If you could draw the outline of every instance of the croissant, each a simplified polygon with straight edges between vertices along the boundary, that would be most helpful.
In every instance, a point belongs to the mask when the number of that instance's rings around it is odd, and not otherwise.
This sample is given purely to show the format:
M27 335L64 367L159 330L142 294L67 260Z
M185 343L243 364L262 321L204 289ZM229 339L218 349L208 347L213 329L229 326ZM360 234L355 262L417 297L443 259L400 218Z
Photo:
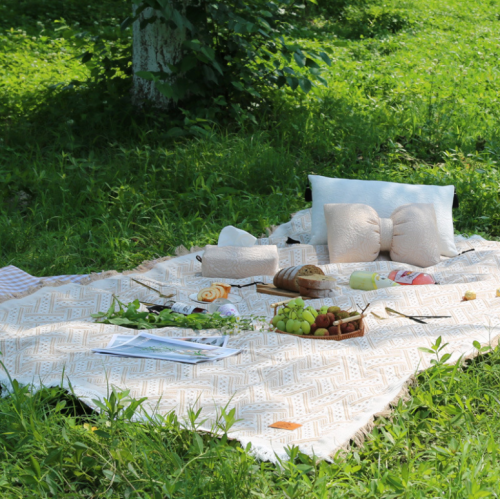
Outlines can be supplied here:
M224 283L213 283L210 287L204 288L199 291L197 298L198 300L206 302L212 302L219 298L223 298L227 299L231 288L231 286Z

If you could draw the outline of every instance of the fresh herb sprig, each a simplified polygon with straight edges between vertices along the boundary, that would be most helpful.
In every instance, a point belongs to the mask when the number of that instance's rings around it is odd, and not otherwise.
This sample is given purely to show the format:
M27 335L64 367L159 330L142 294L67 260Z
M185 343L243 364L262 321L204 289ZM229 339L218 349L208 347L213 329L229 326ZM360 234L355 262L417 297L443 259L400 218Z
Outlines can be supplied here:
M162 310L159 314L139 311L140 303L137 299L125 305L114 296L113 302L107 312L101 312L91 315L96 319L96 323L111 324L141 330L153 329L167 327L190 328L194 330L213 329L218 329L225 333L232 333L239 330L254 330L252 318L237 318L233 316L222 316L219 312L202 314L203 313L195 313L185 316L167 309Z

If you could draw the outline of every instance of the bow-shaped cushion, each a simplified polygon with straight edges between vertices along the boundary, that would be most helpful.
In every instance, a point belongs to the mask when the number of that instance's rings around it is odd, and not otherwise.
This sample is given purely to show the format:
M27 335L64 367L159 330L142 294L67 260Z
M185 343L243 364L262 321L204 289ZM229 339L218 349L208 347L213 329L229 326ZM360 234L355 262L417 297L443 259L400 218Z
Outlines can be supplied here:
M362 204L325 204L324 208L327 230L330 263L367 262L374 261L382 251L389 251L391 260L421 267L428 267L440 263L439 236L435 212L432 204L409 204L398 207L392 214L390 218L380 218L377 213L372 207Z

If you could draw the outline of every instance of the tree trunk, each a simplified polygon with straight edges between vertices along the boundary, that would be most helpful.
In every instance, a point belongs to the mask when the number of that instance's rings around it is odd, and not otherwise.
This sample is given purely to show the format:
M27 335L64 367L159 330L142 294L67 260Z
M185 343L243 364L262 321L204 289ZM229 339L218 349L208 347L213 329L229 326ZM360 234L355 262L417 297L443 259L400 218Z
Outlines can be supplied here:
M156 88L154 82L138 77L135 73L139 71L148 71L155 72L160 71L171 74L168 64L175 64L180 60L182 53L182 43L185 38L185 30L172 29L158 20L147 24L144 28L140 28L141 21L148 19L155 15L159 18L161 14L150 7L141 12L139 19L133 23L133 77L132 100L136 106L141 107L145 101L151 102L155 107L166 110L174 107L174 102L159 92ZM171 83L171 79L166 80Z

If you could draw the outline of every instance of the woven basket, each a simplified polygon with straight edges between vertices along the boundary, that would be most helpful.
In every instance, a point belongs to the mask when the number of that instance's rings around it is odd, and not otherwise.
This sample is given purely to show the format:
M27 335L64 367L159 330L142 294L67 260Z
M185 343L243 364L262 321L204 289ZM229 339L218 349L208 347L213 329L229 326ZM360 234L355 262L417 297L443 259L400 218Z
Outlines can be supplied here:
M344 320L335 321L332 326L337 326L339 334L335 335L321 336L317 336L313 334L305 335L299 335L275 329L274 328L273 332L311 340L332 340L339 341L359 337L363 337L365 333L365 328L364 319L367 315L361 314L361 315L350 317ZM343 323L347 323L359 320L360 329L347 333L341 333L340 328ZM284 305L292 299L286 301L270 305L274 308L274 315L276 315L278 306Z

